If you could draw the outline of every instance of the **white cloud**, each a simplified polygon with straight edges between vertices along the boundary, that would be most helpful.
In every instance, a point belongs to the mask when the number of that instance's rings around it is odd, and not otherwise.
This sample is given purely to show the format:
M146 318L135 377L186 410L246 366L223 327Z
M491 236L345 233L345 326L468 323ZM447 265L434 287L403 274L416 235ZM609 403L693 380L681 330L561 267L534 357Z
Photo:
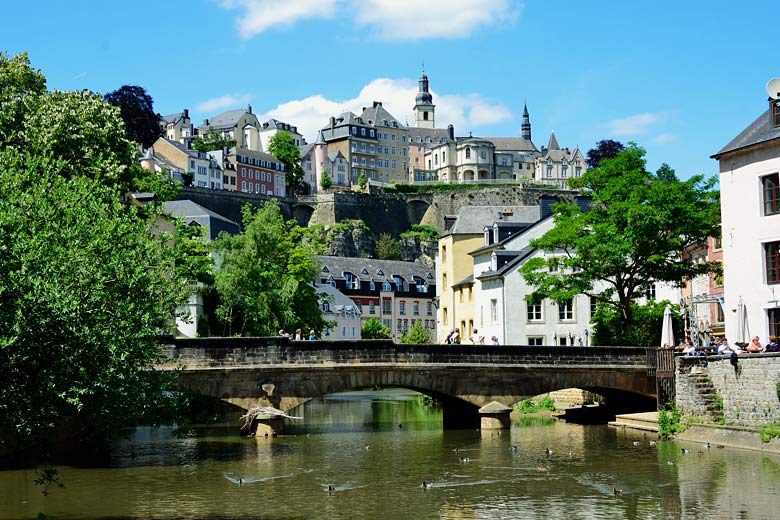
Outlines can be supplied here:
M422 3L418 0L288 0L284 2L277 0L222 0L218 3L222 8L243 10L237 21L242 38L248 39L275 26L288 27L302 20L339 17L353 20L358 25L369 29L370 34L378 34L380 38L387 40L416 40L428 38L461 38L469 36L475 31L487 26L514 22L522 9L522 3L517 0L427 0ZM422 8L423 14L415 14Z
M196 110L200 112L212 112L230 107L236 108L235 105L241 105L246 103L252 98L248 95L232 95L228 94L203 101L196 106Z
M303 19L316 18L327 18L334 15L336 5L339 0L289 0L282 2L278 0L221 0L220 5L227 9L241 9L245 11L237 20L238 25L242 38L248 39L257 34L261 33L274 26L290 26Z
M650 127L660 122L663 118L658 114L648 113L644 113L621 119L616 119L608 122L607 125L610 134L617 136L632 136L644 134Z
M275 118L296 126L309 142L313 142L319 129L327 125L330 116L336 116L345 111L351 111L359 115L364 107L371 106L374 101L381 101L384 107L403 124L414 124L412 108L418 89L417 81L409 79L398 79L380 78L372 81L363 87L355 98L344 100L330 100L319 94L302 99L285 102L258 116L262 120ZM437 127L445 127L449 124L453 124L458 135L464 135L475 128L500 123L511 119L512 113L505 105L493 102L477 94L454 95L452 94L439 96L432 91L436 108L435 120Z
M676 134L668 133L662 133L655 137L652 141L656 144L665 144L676 140L678 136Z

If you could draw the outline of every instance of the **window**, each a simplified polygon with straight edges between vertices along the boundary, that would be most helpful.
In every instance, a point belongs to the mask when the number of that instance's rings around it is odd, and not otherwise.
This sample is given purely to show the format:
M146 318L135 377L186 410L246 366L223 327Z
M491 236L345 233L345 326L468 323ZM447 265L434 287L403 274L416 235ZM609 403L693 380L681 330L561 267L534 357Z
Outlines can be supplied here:
M369 133L370 137L375 137L375 132L372 128Z
M542 321L543 317L542 312L542 303L530 303L530 301L527 305L527 321L531 322L532 321Z
M502 165L503 166L507 166L508 161L507 157L502 157L501 161Z
M374 315L375 313L375 303L374 301L370 301L369 304L369 313L370 315Z
M780 179L778 173L775 173L761 178L763 193L764 215L771 215L780 213Z
M413 301L413 315L417 316L417 315L421 314L419 312L419 302L415 301L414 303Z
M246 181L242 181L241 187L242 185L242 191L246 191L247 187L247 185Z
M375 145L371 144L369 148L370 153L375 153Z
M357 152L357 143L353 142L351 146L351 148L352 152Z
M382 302L382 313L385 314L391 314L392 311L391 306L391 299L389 298L384 298Z
M445 245L442 245L441 253L442 257L442 261L447 261L447 249Z
M498 322L497 309L497 299L491 299L490 302L490 313L491 323L494 324Z
M427 302L427 311L426 313L428 316L432 316L432 302Z
M774 308L768 310L768 314L769 334L771 336L780 336L780 308Z
M360 150L361 148L361 152L365 153L366 151L366 143L361 143Z
M579 177L581 176L581 172L582 168L580 167L576 167L575 170L575 177Z
M573 299L569 299L558 303L559 311L559 321L571 321L574 319L573 312Z
M764 244L765 252L766 278L766 284L780 284L780 241L776 242L773 242Z
M353 127L352 126L351 131L352 135L357 135L357 128Z
M562 165L561 168L561 175L562 177L566 177L567 175L568 166L566 165Z
M774 128L776 128L780 127L780 101L775 101L772 106L773 114L773 120L772 118Z
M553 167L552 165L548 165L547 168L547 176L548 178L553 176Z
M527 344L530 346L543 346L544 342L544 337L540 336L531 336L527 337Z
M394 146L392 147L391 148L391 155L396 155L396 147Z
M392 287L389 281L385 280L382 285L382 290L385 291L392 291Z
M465 157L466 159L470 159L471 157L471 151L470 147L467 147L465 151Z
M404 301L400 301L399 304L399 314L404 315L406 314L406 302Z
M448 325L448 309L445 307L443 307L442 310L442 320L444 326Z
M480 155L482 159L486 159L486 151L484 150L482 150L480 154Z

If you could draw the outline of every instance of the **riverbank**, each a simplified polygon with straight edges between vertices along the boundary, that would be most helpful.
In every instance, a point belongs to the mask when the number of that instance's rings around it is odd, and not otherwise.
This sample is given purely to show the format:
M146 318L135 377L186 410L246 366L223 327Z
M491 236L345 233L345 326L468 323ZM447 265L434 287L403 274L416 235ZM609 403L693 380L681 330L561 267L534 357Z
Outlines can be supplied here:
M683 432L674 437L675 441L702 443L709 443L713 446L720 446L776 454L780 454L780 438L773 438L767 444L762 441L757 430L749 428L733 426L696 424L690 426Z

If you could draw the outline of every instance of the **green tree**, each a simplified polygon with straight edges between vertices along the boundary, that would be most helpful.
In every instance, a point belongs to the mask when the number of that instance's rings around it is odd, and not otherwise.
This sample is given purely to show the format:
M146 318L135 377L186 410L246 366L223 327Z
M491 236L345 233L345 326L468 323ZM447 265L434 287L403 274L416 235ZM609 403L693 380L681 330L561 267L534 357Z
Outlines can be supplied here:
M393 236L388 233L381 233L375 244L376 250L377 258L383 260L402 260L402 254L400 244Z
M662 329L662 323L665 307L670 302L666 301L659 302L651 301L644 305L632 303L631 313L633 317L633 327L629 330L624 330L621 325L621 316L618 310L614 306L597 305L597 309L591 320L594 330L591 344L599 346L631 345L642 346L659 346ZM684 329L683 319L674 311L672 315L675 338L683 339L681 333Z
M365 170L361 169L360 174L358 180L358 184L360 188L364 190L367 186L368 182L367 178L365 174Z
M116 90L108 93L104 97L105 101L119 108L121 117L125 124L126 139L141 144L145 149L150 146L164 133L160 124L160 115L154 112L152 98L143 87L135 85L125 85Z
M15 54L11 59L6 52L0 52L0 146L20 145L24 121L31 107L35 106L38 98L46 93L46 80L41 71L32 69L26 53Z
M284 164L288 195L294 195L301 190L301 184L304 176L304 172L300 164L300 151L293 138L291 133L287 131L280 131L271 137L269 141L268 149L271 154Z
M176 199L180 193L182 185L177 181L173 180L166 171L160 173L152 172L134 164L130 167L129 171L132 178L132 188L136 191L144 193L156 193L158 201L164 202Z
M332 181L330 176L327 170L323 170L323 171L320 182L320 187L324 190L329 190L332 186Z
M183 219L178 219L175 224L175 233L174 248L175 258L174 263L176 274L180 280L195 281L202 283L208 286L214 282L213 269L213 262L206 239L206 227L186 225Z
M430 343L430 337L422 325L421 321L417 320L410 330L399 339L399 342L403 344L426 344Z
M377 318L369 318L363 325L361 331L361 339L391 339L391 332L389 328L381 323Z
M215 150L221 150L225 148L231 148L236 145L236 141L225 136L220 132L215 129L211 128L202 137L200 136L194 139L192 145L194 149L204 153Z
M220 302L217 308L217 314L228 334L272 336L280 329L306 328L322 331L326 324L319 309L319 301L312 282L317 271L311 256L311 250L294 242L291 237L302 235L293 222L285 223L277 201L268 201L254 213L248 205L243 208L243 232L235 237L222 233L212 244L221 262L215 273L215 286Z
M73 166L60 159L22 154L12 149L0 150L0 251L0 298L0 374L0 437L9 438L18 446L49 442L63 431L77 432L83 440L98 432L107 435L143 419L148 419L166 394L161 391L163 379L149 369L162 352L156 336L169 330L176 306L181 303L183 286L173 270L173 250L169 245L172 236L155 228L152 219L144 219L136 207L121 205L114 190L89 177L73 175Z
M620 315L620 329L627 335L634 325L632 302L646 294L654 282L661 281L682 284L684 279L718 271L718 263L698 263L691 258L683 258L681 254L686 247L705 240L710 236L719 236L719 204L714 179L706 180L700 175L685 181L671 181L659 178L645 169L644 150L631 143L628 148L612 159L602 160L600 166L589 170L581 177L570 180L570 187L584 190L592 199L589 211L583 211L578 205L561 203L553 206L555 227L537 240L530 241L533 248L561 253L547 259L533 258L521 268L522 275L535 289L532 299L548 297L560 302L581 293L594 297L604 305L613 307ZM552 265L558 266L562 275L548 272Z

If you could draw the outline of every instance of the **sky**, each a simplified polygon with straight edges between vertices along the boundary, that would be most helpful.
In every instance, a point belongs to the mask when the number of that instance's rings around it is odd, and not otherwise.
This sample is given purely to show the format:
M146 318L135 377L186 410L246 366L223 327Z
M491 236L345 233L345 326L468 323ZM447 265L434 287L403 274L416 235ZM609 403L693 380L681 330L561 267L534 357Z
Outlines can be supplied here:
M775 2L690 1L508 0L137 0L130 2L40 0L34 3L4 1L0 26L0 52L27 52L32 66L44 72L49 89L108 92L125 85L141 85L153 97L155 111L165 115L188 108L195 125L223 111L251 105L261 119L273 117L297 126L311 143L330 116L380 101L401 122L411 121L418 77L424 65L436 106L436 127L454 125L456 135L519 136L524 101L528 104L535 146L546 145L553 130L561 146L587 151L602 139L633 141L647 150L648 169L668 162L684 180L694 174L717 175L717 163L710 157L768 108L765 82L780 75L780 64L771 48Z

